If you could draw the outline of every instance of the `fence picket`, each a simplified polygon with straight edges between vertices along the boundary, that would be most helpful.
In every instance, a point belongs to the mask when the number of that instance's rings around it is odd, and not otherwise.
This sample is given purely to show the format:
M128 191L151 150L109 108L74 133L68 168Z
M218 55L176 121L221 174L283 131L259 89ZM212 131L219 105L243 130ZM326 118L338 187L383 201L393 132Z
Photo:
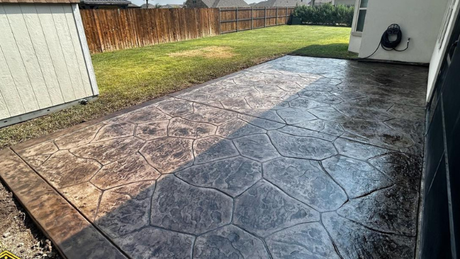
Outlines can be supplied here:
M137 47L204 37L239 31L249 30L283 24L287 24L289 15L293 12L294 8L254 8L226 8L190 9L186 8L164 9L87 9L80 10L90 52L95 53Z

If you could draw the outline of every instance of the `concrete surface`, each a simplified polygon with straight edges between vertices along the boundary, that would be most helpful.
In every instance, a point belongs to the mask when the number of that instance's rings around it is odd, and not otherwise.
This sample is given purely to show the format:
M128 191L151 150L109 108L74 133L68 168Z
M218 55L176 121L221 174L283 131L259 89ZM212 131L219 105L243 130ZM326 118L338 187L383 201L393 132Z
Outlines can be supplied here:
M2 151L0 163L0 175L33 217L68 258L303 258L410 258L414 257L423 144L424 102L427 68L384 64L359 63L354 61L288 56L272 61L109 117Z

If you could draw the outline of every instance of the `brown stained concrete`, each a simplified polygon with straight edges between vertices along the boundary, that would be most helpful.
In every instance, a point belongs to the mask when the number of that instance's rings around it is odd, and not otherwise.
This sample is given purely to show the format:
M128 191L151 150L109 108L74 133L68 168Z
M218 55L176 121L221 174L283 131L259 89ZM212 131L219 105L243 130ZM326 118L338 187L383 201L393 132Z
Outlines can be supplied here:
M427 69L419 67L327 59L287 56L129 110L40 139L28 142L1 152L0 175L32 216L65 256L73 258L303 258L410 258L414 256L423 142L424 101Z

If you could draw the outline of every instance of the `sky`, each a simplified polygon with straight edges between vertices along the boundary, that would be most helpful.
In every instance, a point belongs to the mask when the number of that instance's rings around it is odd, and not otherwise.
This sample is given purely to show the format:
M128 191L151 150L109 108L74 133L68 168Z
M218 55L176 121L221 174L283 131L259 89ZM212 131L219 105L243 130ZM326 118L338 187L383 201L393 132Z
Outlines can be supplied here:
M184 0L149 0L149 4L154 4L152 5L158 4L162 5L169 4L182 4L186 1ZM145 0L129 0L133 3L137 5L140 5L145 4ZM263 0L244 0L248 3L250 3L259 2Z

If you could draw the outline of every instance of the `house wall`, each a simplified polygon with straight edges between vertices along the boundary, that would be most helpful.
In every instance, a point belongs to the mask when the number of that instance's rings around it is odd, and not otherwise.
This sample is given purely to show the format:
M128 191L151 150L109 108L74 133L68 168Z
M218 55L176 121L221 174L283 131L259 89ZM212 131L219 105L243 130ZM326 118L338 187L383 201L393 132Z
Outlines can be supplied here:
M334 5L341 5L354 6L356 1L354 0L333 0L332 3Z
M356 53L360 53L359 52L361 45L362 33L360 32L355 32L356 25L357 23L359 10L360 0L354 0L354 15L352 25L352 29L350 35L349 46L348 51Z
M428 83L427 97L427 101L430 100L434 89L436 78L440 70L442 60L448 48L448 39L451 37L455 22L459 16L460 8L460 0L449 0L448 5L445 11L444 19L440 30L439 31L439 35L431 58L430 65Z
M409 49L405 52L387 51L380 49L371 59L411 62L426 63L430 62L431 57L436 41L448 0L387 0L383 1L379 0L370 0L368 6L367 14L360 46L359 57L365 57L371 54L376 48L379 43L382 34L390 24L396 23L400 25L403 32L403 39L399 47L401 49L405 48L408 37L410 37L411 41Z
M7 123L10 118L46 109L98 94L94 74L88 49L81 22L77 4L0 4L0 118ZM0 126L4 126L4 121Z
M360 53L359 52L361 45L361 36L356 36L352 34L350 34L350 37L348 51L356 53Z

